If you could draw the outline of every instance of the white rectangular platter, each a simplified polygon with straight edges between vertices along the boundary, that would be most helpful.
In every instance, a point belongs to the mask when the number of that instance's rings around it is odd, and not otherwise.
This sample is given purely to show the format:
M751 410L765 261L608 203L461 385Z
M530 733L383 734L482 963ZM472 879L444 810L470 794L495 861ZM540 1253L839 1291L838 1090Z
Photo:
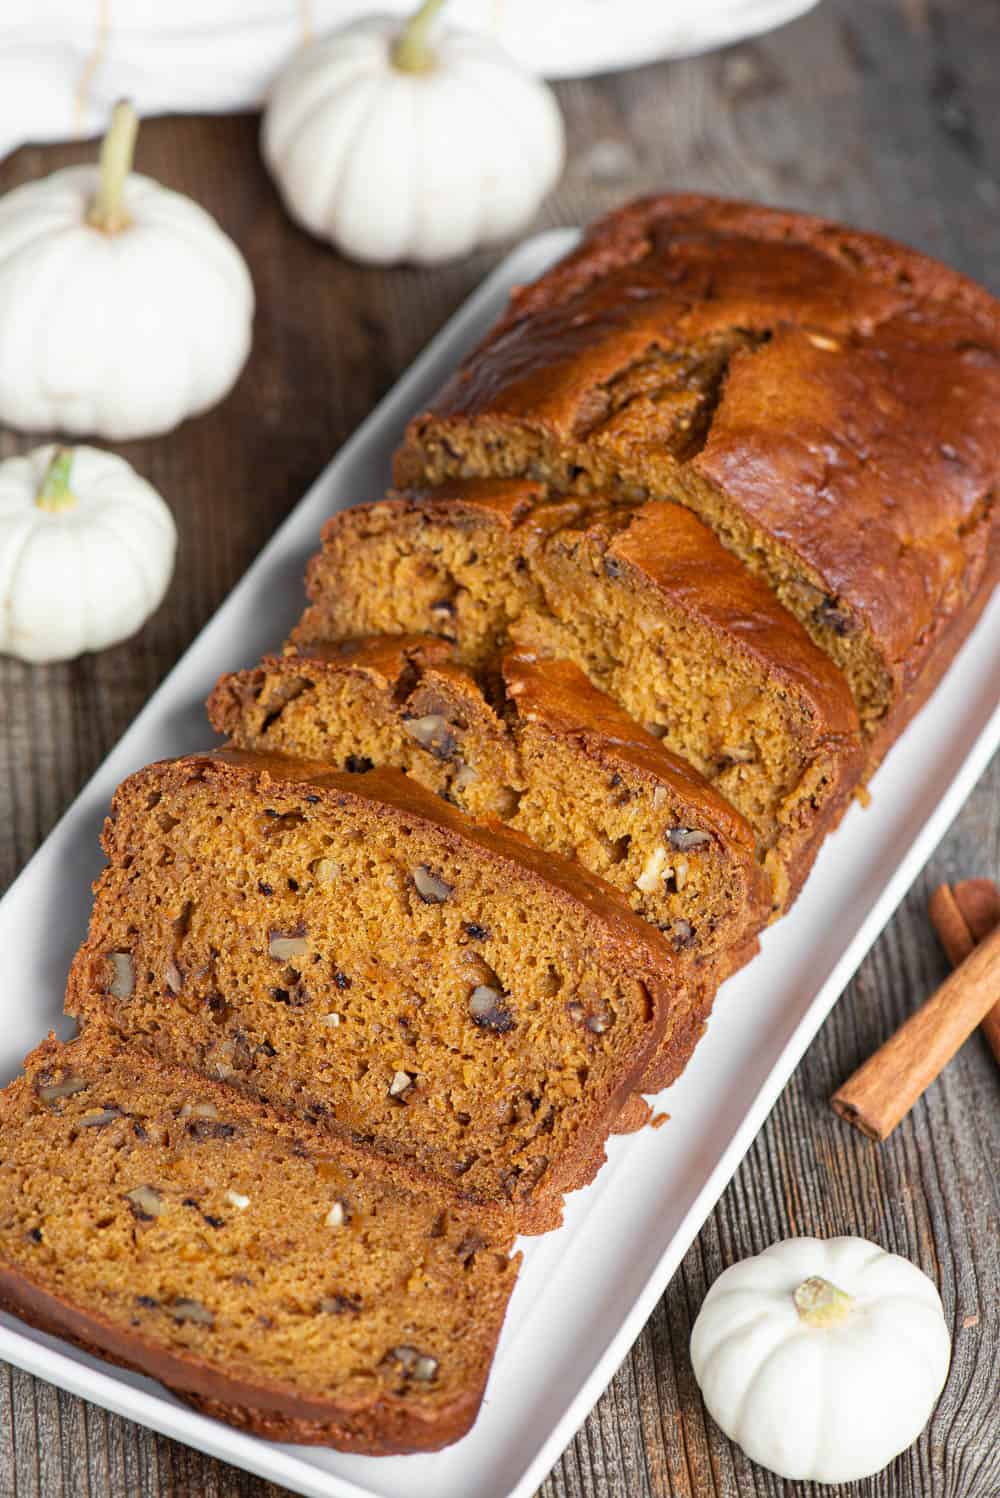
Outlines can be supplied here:
M929 705L907 732L875 779L870 809L855 805L825 848L793 913L766 934L761 955L722 991L710 1029L683 1078L664 1096L672 1119L664 1128L610 1141L608 1163L592 1186L570 1198L562 1230L525 1243L525 1260L479 1421L467 1439L437 1455L376 1459L262 1442L192 1412L145 1378L120 1371L0 1316L0 1357L101 1405L303 1494L336 1498L529 1498L609 1382L824 1018L952 819L1000 741L1000 592ZM455 317L328 467L151 700L0 903L0 950L18 951L0 990L0 1072L5 1081L49 1026L61 1027L61 991L71 955L86 929L90 882L99 869L98 831L116 783L143 763L210 744L202 704L216 677L279 645L302 608L301 575L327 514L378 495L387 481L389 458L408 416L425 402L499 312L511 285L533 278L574 242L572 231L556 231L526 242L507 259Z

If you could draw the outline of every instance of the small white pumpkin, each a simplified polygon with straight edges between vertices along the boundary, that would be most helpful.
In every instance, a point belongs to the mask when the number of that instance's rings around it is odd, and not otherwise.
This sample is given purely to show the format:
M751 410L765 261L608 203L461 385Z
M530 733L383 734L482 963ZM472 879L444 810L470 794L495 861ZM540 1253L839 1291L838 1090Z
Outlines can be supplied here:
M176 529L170 511L158 493L120 457L90 447L62 448L47 446L0 463L0 651L33 662L59 661L104 648L133 634L161 602L172 574L176 547Z
M252 282L241 254L208 213L189 199L129 170L138 122L130 105L118 104L102 148L100 166L74 166L16 188L0 200L0 420L16 428L99 435L114 441L159 434L220 401L234 383L249 353L254 302Z
M787 1240L727 1269L710 1288L692 1331L691 1354L694 1372L711 1416L753 1460L786 1478L831 1483L851 1481L877 1472L916 1439L925 1425L944 1384L950 1362L950 1341L938 1292L926 1275L910 1262L858 1237L839 1237L826 1240L804 1237Z
M443 261L512 234L529 221L561 172L564 156L563 123L551 89L522 70L489 39L450 31L430 45L427 32L443 0L428 0L403 29L395 17L375 16L353 24L304 49L273 87L262 130L262 150L291 215L306 228L357 260L378 263Z

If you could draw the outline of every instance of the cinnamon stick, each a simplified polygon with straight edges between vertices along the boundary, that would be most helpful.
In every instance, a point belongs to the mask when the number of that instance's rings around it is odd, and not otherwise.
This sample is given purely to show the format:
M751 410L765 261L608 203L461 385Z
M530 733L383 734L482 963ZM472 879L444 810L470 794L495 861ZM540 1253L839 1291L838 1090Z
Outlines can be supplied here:
M956 883L953 888L944 883L934 891L929 903L929 913L943 947L954 967L960 964L976 945L1000 924L1000 888L990 879L972 879ZM1000 1065L1000 999L982 1022L981 1028L996 1060Z
M963 961L928 1000L904 1024L836 1093L831 1101L838 1115L878 1141L887 1137L1000 998L1000 924Z
M972 951L976 944L951 886L946 883L939 886L933 893L928 904L928 912L945 953L954 968L959 966Z

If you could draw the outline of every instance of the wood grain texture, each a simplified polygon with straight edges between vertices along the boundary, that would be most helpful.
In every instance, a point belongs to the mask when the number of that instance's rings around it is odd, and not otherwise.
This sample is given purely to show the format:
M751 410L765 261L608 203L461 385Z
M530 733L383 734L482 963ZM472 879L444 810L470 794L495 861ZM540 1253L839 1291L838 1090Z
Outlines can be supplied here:
M790 1233L861 1233L913 1259L939 1283L955 1342L952 1375L927 1433L882 1475L837 1491L859 1498L999 1498L1000 1485L1000 1079L981 1037L974 1036L884 1146L874 1145L831 1115L828 1096L944 977L948 967L925 914L928 892L943 879L1000 875L1000 763L995 762L817 1038L613 1383L539 1492L539 1498L820 1498L822 1489L782 1482L749 1463L708 1420L694 1384L686 1344L705 1288L726 1265ZM253 359L229 401L165 439L120 447L171 503L182 535L178 572L164 607L135 640L97 657L43 669L0 660L0 888L14 875L328 458L500 255L487 253L435 271L371 271L348 265L289 226L258 160L254 119L150 121L140 137L139 168L201 199L239 243L250 261L259 299ZM1000 8L993 0L826 0L813 14L769 36L707 57L559 86L569 130L570 164L537 226L584 221L633 193L665 186L720 192L825 212L904 239L961 267L1000 293L1000 134L996 127ZM279 1490L0 1366L0 1498L262 1498ZM76 146L23 150L0 165L0 191L92 152ZM0 456L33 444L0 431Z

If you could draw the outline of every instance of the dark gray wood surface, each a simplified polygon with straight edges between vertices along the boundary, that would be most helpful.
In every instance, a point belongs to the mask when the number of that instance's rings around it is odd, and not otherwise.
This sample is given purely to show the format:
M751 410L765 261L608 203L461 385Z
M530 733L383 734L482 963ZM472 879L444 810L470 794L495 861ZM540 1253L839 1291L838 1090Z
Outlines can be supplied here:
M925 914L927 892L943 878L1000 874L1000 761L993 764L813 1045L615 1380L540 1491L544 1498L724 1498L816 1492L811 1486L786 1484L750 1464L706 1418L687 1354L690 1326L707 1286L725 1265L789 1234L861 1233L913 1259L939 1283L954 1338L954 1368L928 1432L884 1474L843 1491L872 1498L996 1498L1000 1489L1000 1074L980 1037L974 1037L887 1144L875 1146L834 1119L826 1103L832 1090L946 973ZM172 503L182 540L177 573L166 604L136 640L102 655L44 669L0 660L0 889L11 879L328 458L500 255L491 252L436 271L362 269L345 263L289 226L258 160L254 119L150 121L141 134L139 167L202 200L240 244L250 261L260 301L253 358L235 393L218 410L163 439L121 447ZM956 264L1000 293L1000 3L996 0L826 0L813 14L769 36L710 56L559 86L571 143L568 169L538 225L582 222L633 193L667 186L711 191L822 211L896 236ZM0 1365L0 1494L49 1498L263 1497L278 1490ZM86 147L25 149L0 164L0 191L91 153ZM0 457L32 445L0 431Z

